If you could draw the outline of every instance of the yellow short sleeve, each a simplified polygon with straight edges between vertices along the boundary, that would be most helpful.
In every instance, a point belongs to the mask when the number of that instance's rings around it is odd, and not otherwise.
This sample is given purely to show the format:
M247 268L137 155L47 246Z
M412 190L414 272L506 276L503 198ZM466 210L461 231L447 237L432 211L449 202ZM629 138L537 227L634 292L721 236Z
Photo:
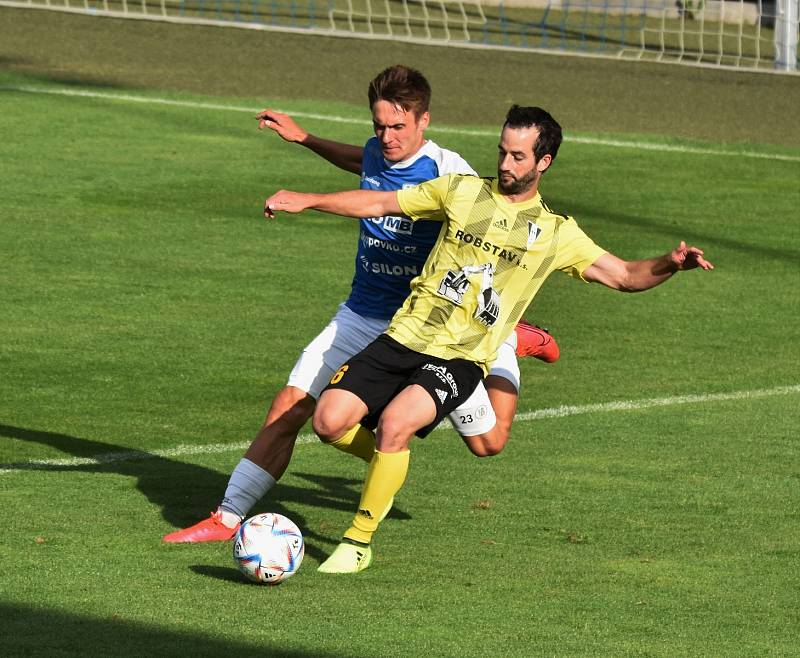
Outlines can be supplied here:
M583 231L571 217L562 225L561 230L557 268L576 278L583 279L583 272L589 267L601 256L608 252L592 241Z
M446 217L444 208L447 195L453 175L446 175L409 188L400 190L397 194L397 200L404 214L413 220L424 219L443 221Z

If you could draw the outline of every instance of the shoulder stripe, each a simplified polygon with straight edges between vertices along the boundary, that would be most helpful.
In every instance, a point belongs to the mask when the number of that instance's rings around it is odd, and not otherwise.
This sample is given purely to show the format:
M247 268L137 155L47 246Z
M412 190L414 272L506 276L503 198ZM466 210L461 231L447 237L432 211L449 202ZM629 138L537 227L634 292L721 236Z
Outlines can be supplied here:
M549 213L558 217L563 218L563 220L567 220L571 218L568 215L554 211L545 203L542 198L541 203L544 209Z

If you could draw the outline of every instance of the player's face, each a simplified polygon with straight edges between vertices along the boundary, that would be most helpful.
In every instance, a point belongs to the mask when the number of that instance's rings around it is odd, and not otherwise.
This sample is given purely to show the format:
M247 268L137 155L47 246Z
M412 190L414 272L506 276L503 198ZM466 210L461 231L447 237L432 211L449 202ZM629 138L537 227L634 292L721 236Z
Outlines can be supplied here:
M539 131L535 127L523 128L511 128L507 126L503 129L498 147L498 189L501 194L508 196L518 196L534 192L537 188L541 174L549 165L551 159L549 155L545 155L541 160L537 161L534 154L534 146L539 135Z
M372 108L374 132L380 142L383 155L385 159L391 162L399 162L412 156L421 148L425 141L424 132L429 122L429 115L426 111L418 119L413 111L406 111L401 107L384 100L379 100L374 103Z

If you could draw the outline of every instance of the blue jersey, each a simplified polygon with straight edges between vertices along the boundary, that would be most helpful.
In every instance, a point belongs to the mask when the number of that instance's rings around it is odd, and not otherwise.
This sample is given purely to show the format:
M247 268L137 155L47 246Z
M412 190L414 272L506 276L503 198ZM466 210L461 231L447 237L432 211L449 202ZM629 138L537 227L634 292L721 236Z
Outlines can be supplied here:
M409 294L411 280L419 274L443 226L443 222L423 220L415 222L404 216L385 216L360 219L360 235L350 296L345 303L353 311L364 317L390 320ZM426 141L420 150L409 159L395 163L388 162L383 157L378 139L374 136L365 144L362 163L361 189L388 191L400 190L451 173L476 174L467 162L456 153L441 148L432 141Z

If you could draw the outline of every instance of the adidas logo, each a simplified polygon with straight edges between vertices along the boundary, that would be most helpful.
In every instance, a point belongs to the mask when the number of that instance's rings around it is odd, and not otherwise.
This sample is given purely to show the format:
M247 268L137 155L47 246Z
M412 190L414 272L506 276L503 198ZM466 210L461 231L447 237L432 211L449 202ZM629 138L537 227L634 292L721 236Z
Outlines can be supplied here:
M436 388L435 390L438 397L441 403L443 404L447 398L448 394L446 391Z
M496 221L493 225L494 227L502 229L508 231L508 227L507 222L505 218L501 218L500 220Z
M359 515L371 520L374 519L374 518L369 510L363 508L358 510Z

